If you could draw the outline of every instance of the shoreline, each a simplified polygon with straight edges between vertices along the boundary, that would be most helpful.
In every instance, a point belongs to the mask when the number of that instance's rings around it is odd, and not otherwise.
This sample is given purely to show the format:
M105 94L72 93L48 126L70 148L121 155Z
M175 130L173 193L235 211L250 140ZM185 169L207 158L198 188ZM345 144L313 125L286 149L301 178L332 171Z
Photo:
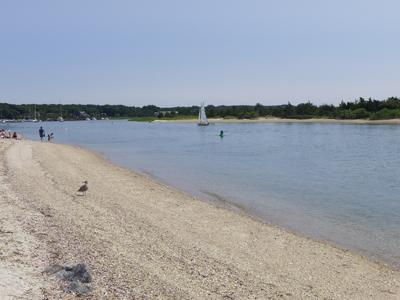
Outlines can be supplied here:
M7 172L3 176L9 183L9 189L17 195L25 210L34 213L40 212L41 218L36 224L46 236L31 233L34 237L46 245L41 263L86 262L94 274L94 295L99 297L111 292L116 296L160 296L166 298L199 298L207 297L221 298L225 295L235 298L261 297L284 298L298 297L317 298L328 297L333 299L354 296L362 298L368 295L395 299L400 293L400 273L384 264L372 261L359 254L344 250L322 241L316 241L263 221L258 220L244 212L239 213L208 203L141 173L135 172L113 164L103 154L78 146L25 141L0 141L7 144L7 149L3 149ZM89 192L87 197L76 197L74 191L84 178L89 179ZM115 278L121 271L129 279L119 283ZM63 293L57 288L54 292L59 296ZM344 278L335 278L338 273ZM31 225L29 219L25 225ZM304 289L308 285L313 288Z
M218 209L226 210L250 219L281 231L283 231L290 235L293 235L301 239L305 239L313 242L320 243L326 246L334 248L338 250L350 253L361 258L377 264L396 272L400 272L400 264L391 264L380 258L376 255L371 255L339 245L333 241L329 240L319 239L308 236L293 229L288 228L270 221L264 217L251 212L248 208L232 202L228 199L217 194L204 191L202 192L203 196L196 195L188 191L182 189L165 181L161 178L149 172L141 172L116 163L104 153L78 145L72 144L60 144L86 151L106 162L128 172L166 188L193 200L206 203Z
M214 123L218 124L221 123L285 123L300 123L319 124L317 123L326 124L344 124L367 125L400 125L400 119L375 120L357 119L334 119L322 118L300 119L269 118L245 119L234 119L212 118L207 119L211 124ZM159 123L196 123L199 121L196 119L172 120L158 119L152 122Z
M205 202L213 206L231 211L235 213L272 227L282 230L297 237L306 239L326 245L342 251L349 252L362 258L381 265L392 270L400 272L400 262L395 263L384 258L384 255L380 255L366 250L358 249L353 249L343 244L338 243L333 240L315 237L310 236L293 228L290 228L272 221L266 217L255 212L244 206L230 201L230 199L215 193L206 191L201 191L199 195L192 191L183 189L176 185L170 183L157 175L150 172L145 172L136 170L115 162L104 153L75 144L63 144L88 151L111 164L118 166L118 167L161 185L176 192L184 195L197 201Z
M296 236L300 238L323 244L327 246L332 247L341 251L345 251L377 264L381 265L394 271L400 271L400 262L397 264L390 263L378 255L367 251L355 250L339 244L332 240L315 238L290 228L275 223L269 220L265 217L257 214L244 206L231 202L229 198L226 198L218 194L206 191L202 191L200 196L190 191L182 189L175 185L169 183L151 172L142 172L114 162L104 153L75 144L59 144L76 148L81 150L86 151L99 158L106 161L110 164L141 177L165 188L172 190L177 193L183 195L196 201L204 202L213 206L219 209L227 210L271 227L284 231L289 234Z

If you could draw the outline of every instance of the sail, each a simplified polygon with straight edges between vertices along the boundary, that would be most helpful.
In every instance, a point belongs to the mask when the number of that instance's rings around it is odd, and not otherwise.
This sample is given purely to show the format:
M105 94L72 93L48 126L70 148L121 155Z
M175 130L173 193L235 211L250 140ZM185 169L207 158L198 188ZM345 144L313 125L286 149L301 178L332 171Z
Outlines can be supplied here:
M206 116L205 110L204 103L201 103L201 106L199 111L198 124L201 125L208 125L209 123Z

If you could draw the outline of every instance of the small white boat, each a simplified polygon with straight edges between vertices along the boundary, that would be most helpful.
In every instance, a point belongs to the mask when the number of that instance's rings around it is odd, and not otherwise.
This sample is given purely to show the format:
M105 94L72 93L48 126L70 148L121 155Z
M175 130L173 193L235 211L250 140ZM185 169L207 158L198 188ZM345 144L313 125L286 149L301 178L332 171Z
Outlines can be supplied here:
M202 102L199 110L198 123L199 126L208 126L209 124L206 114L205 109L204 102Z
M34 105L34 118L32 118L24 119L24 122L38 122L36 109L36 105Z
M62 106L60 103L60 116L56 119L60 122L63 122L64 120L62 114Z
M34 106L34 120L33 118L32 122L38 122L36 108L36 103Z

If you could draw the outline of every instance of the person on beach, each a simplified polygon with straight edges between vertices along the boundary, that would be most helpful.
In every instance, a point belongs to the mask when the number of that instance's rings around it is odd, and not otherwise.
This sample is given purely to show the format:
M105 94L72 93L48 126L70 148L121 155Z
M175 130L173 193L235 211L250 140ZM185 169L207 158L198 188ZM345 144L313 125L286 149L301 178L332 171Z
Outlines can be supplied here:
M42 129L42 125L39 130L39 135L42 142L43 140L43 139L45 136L45 132L43 128Z
M50 142L53 138L54 137L53 133L49 133L51 134L48 134L48 141Z
M10 131L6 131L3 129L1 129L0 132L0 138L4 139L8 139L12 138L12 135Z

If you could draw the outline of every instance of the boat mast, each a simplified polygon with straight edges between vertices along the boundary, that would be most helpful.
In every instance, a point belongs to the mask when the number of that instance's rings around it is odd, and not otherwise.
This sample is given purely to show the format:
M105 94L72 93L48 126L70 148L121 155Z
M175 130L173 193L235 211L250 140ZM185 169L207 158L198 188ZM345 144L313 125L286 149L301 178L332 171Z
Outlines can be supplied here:
M201 109L202 105L201 107L202 103L200 106L198 117L198 123L201 123Z

